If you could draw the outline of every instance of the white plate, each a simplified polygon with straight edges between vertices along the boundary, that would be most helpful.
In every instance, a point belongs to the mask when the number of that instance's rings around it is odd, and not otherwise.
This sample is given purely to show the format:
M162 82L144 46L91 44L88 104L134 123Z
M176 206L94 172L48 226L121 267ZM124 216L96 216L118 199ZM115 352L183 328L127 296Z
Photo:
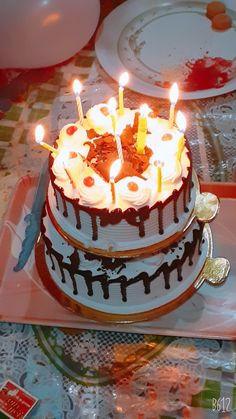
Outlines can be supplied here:
M201 58L208 52L208 57L221 57L228 60L236 58L236 32L235 25L228 30L221 32L212 30L210 20L205 16L207 1L175 0L128 0L112 12L104 21L97 36L95 48L98 59L104 69L117 81L122 71L128 71L131 75L129 85L131 89L150 96L156 96L164 98L168 97L169 89L155 86L155 81L160 79L160 73L168 70L171 78L177 81L183 74L183 65L186 61ZM181 99L195 99L215 96L232 91L236 89L236 77L222 87L204 90L181 92ZM236 21L236 11L227 9L232 18Z

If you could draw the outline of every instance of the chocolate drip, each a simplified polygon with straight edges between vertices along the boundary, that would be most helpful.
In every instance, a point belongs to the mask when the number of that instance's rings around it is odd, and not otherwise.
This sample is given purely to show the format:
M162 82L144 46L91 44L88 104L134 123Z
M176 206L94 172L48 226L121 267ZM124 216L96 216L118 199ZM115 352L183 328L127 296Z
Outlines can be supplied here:
M89 270L88 272L88 276L86 276L84 277L86 284L87 288L87 292L88 296L93 296L93 283L91 279L91 274Z
M50 257L54 256L56 259L60 268L63 283L65 281L64 270L67 270L72 281L74 294L78 293L76 282L76 275L83 277L87 288L87 293L89 296L93 296L93 282L99 282L103 291L103 299L109 299L109 286L113 284L120 284L121 295L123 303L127 301L127 288L133 284L142 281L144 286L144 290L145 294L149 294L151 291L151 283L162 274L163 276L165 289L170 289L170 275L175 269L177 272L177 280L182 282L182 271L183 265L188 258L190 264L192 263L194 254L197 247L199 252L202 241L203 224L199 224L199 228L193 229L193 238L191 242L184 242L184 252L181 259L175 259L169 266L167 262L163 264L149 277L147 273L143 272L132 278L127 278L124 274L114 279L109 279L109 273L106 271L99 275L93 276L91 271L88 270L84 271L79 269L80 263L78 251L79 250L75 249L69 258L71 263L63 262L63 256L54 249L53 249L51 241L45 235L45 227L42 228L42 232L47 250ZM103 261L104 257L97 257L98 260Z
M177 279L180 283L183 279L182 274L182 266L178 265L180 266L177 266Z
M164 234L163 225L163 207L161 206L159 207L157 207L158 215L158 219L159 233L160 235Z
M47 249L46 253L50 258L52 265L51 266L52 270L55 270L55 266L51 253L50 254L48 250Z
M145 294L149 294L150 292L150 283L148 274L145 272L144 272L141 274L144 287L144 290Z
M59 206L57 194L56 190L54 188L54 195L56 203L56 209L59 210Z
M64 197L62 195L63 209L64 207L63 215L64 217L68 217L68 214L66 201Z
M109 282L107 280L107 276L103 276L103 278L101 282L102 289L103 291L103 295L104 299L108 299L109 297Z
M128 259L118 258L102 257L101 262L101 269L105 271L105 272L108 270L113 270L118 269L120 272L126 266L124 262ZM98 256L94 254L90 253L85 253L84 255L85 259L89 261L96 260L98 259Z
M185 213L189 212L189 210L187 206L186 197L187 190L185 186L183 189L183 205L184 211Z
M81 229L80 211L79 207L78 209L78 205L77 201L73 201L72 204L73 206L76 219L76 229Z
M76 295L78 294L77 283L76 285L75 275L77 271L77 268L80 264L80 260L78 252L78 250L74 248L74 252L69 256L70 262L71 260L71 265L73 268L73 269L69 271L70 276L72 281L73 287L73 294Z
M127 295L128 279L124 276L123 276L119 278L120 280L120 287L121 291L122 299L123 302L127 302Z
M46 252L50 258L50 259L52 263L52 270L55 270L55 266L52 255L53 256L54 256L56 260L57 260L61 275L61 279L62 283L65 283L65 276L63 268L63 255L62 255L53 248L51 240L45 235L44 236L44 240L46 247Z
M142 218L140 216L139 231L139 235L140 237L144 237L145 235L145 229L144 220L140 219Z
M179 222L179 219L177 215L177 205L178 195L178 191L175 190L173 193L173 204L174 218L174 222L177 223Z
M164 281L165 283L165 289L170 289L170 276L171 270L169 268L167 263L166 262L163 266Z
M194 184L192 180L192 177L190 177L189 182L189 198L188 196L189 200L190 203L191 200L191 189L193 188Z
M84 271L78 270L78 274L82 276L83 276L84 279L87 287L87 292L88 296L92 296L94 295L93 288L93 283L98 282L102 285L101 286L103 293L103 297L104 299L108 299L109 297L109 284L107 280L106 274L104 274L93 276L92 275L91 271L87 270L88 271Z
M201 239L199 239L198 244L198 252L200 256L202 252L201 250L201 246L203 242L204 244L204 238L201 242ZM201 231L201 235L202 237L204 227L204 223L200 223L199 221L200 231Z
M97 225L96 214L92 214L91 216L92 230L92 240L96 241L98 238L98 229Z

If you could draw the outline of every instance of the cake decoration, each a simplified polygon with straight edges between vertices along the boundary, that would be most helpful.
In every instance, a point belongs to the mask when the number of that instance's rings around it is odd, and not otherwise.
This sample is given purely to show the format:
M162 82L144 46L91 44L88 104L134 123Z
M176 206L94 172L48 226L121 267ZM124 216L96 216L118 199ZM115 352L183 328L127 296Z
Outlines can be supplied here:
M128 72L123 72L125 73L122 73L119 79L119 113L122 117L124 114L124 101L123 97L124 87L128 82L129 80L129 76Z
M172 128L174 123L175 113L175 108L178 98L179 93L178 88L178 86L176 82L172 85L172 86L170 90L170 99L171 107L170 105L169 123L169 128Z
M75 81L73 85L78 108L79 120L62 128L54 148L43 142L43 128L36 127L36 141L50 151L49 165L50 183L41 222L41 238L46 269L46 276L56 290L72 300L72 305L84 305L94 311L128 316L139 315L155 308L171 304L183 294L193 290L195 282L202 271L209 253L210 234L204 225L216 215L217 207L214 197L200 195L198 180L192 168L192 159L189 144L185 137L186 119L181 111L175 112L179 93L177 83L173 85L170 92L170 111L168 119L161 118L149 108L148 104L142 104L139 109L127 109L124 104L124 87L128 81L128 75L124 73L120 78L118 91L119 105L113 97L106 103L97 104L91 107L84 118L80 95L81 85ZM205 209L210 204L211 210Z
M82 86L79 80L77 79L75 79L73 83L73 88L76 99L78 114L79 120L79 124L82 125L83 123L83 113L81 100L80 95L82 88Z

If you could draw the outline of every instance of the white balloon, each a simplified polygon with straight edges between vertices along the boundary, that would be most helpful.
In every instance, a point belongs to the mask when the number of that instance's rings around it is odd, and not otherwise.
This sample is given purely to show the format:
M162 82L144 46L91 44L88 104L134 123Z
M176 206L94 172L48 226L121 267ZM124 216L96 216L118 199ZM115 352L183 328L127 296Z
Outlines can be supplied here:
M0 68L36 68L50 66L61 62L69 58L79 51L89 40L96 28L98 22L100 11L100 4L99 0L0 0Z

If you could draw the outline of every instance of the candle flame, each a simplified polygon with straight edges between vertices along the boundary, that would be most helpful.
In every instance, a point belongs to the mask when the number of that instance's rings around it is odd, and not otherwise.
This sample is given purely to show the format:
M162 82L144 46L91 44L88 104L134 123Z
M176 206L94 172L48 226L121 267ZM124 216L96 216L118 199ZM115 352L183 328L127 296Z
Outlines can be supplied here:
M117 106L117 102L115 98L113 97L112 97L107 101L109 102L107 102L110 113L115 112Z
M37 126L35 130L35 141L40 144L43 140L44 136L44 127L41 125L37 125Z
M128 72L123 72L125 73L122 73L119 79L119 84L122 88L123 87L127 84L129 80L129 76Z
M184 133L186 129L186 119L184 115L181 111L178 111L176 117L176 123L178 127L179 131L183 132Z
M76 78L73 82L73 90L75 95L79 95L80 94L82 89L82 85L80 81L77 79Z
M144 117L146 117L151 110L147 104L142 104L140 107L140 114Z
M176 82L171 86L170 91L170 100L171 104L176 104L178 99L179 93L179 91L177 83Z
M121 161L122 160L119 159L115 160L112 164L110 168L110 179L115 179L115 178L118 174L120 172L121 166Z

